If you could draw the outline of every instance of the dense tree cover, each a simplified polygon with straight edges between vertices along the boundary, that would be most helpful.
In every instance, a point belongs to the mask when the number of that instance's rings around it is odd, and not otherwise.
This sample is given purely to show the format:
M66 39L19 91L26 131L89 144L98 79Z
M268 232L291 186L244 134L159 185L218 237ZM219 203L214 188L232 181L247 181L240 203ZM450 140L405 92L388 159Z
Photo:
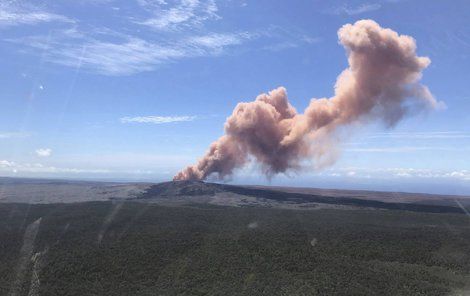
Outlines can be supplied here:
M334 295L439 295L464 290L469 279L466 275L470 272L470 222L467 216L459 214L439 214L381 210L284 210L264 208L238 208L197 205L166 207L147 203L127 202L122 204L107 202L93 202L79 204L57 205L36 205L0 204L0 295L8 295L15 277L24 231L29 224L42 216L40 227L34 243L34 254L39 252L42 264L36 264L33 258L23 282L24 296L29 292L34 265L39 276L39 295Z

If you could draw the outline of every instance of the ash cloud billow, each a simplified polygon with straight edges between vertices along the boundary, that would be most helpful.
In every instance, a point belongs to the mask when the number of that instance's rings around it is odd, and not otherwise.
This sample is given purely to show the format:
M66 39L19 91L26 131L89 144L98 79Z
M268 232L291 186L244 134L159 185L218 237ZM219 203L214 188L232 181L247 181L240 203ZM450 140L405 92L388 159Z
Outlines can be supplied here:
M361 20L353 24L347 24L338 30L339 41L346 51L349 65L338 77L335 86L334 97L328 98L312 99L303 114L298 112L290 105L285 88L279 87L266 94L259 95L254 101L239 103L225 123L225 134L210 145L208 152L194 165L185 168L175 176L173 180L203 180L211 176L221 179L232 174L235 169L243 166L252 159L259 163L264 173L268 176L300 169L302 160L328 160L333 163L335 156L334 144L337 139L337 132L340 128L353 126L370 121L381 121L388 127L392 127L405 116L411 115L425 109L434 109L439 105L426 86L419 83L423 71L430 63L430 58L417 56L415 40L411 36L400 35L392 30L380 27L377 23L371 20Z

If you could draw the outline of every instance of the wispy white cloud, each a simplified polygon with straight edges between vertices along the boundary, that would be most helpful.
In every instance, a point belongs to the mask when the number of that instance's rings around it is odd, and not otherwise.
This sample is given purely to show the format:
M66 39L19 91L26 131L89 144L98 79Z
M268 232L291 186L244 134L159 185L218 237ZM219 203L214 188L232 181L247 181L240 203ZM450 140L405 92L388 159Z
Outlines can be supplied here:
M314 44L321 42L321 38L312 36L307 33L303 31L298 29L281 27L272 25L267 29L258 31L257 34L261 36L266 37L272 41L261 47L263 50L276 51L281 51L287 49L297 48L302 46L306 46Z
M36 155L40 157L47 157L51 156L52 152L52 149L48 148L40 148L35 151Z
M21 132L0 132L0 139L4 139L19 138L25 138L30 136L30 134L29 133Z
M40 176L53 175L58 177L69 176L78 176L82 174L88 178L87 174L99 174L99 177L107 178L137 176L138 175L149 175L161 177L163 175L169 178L174 174L177 169L189 161L193 160L196 155L186 153L182 155L180 153L168 154L154 153L150 154L142 153L123 153L114 154L112 153L94 154L70 154L58 156L53 161L50 159L45 159L40 162L15 161L3 159L0 159L0 175L29 176L37 175Z
M444 178L449 179L457 179L465 181L470 181L470 171L466 170L457 170L449 171L426 169L402 168L392 168L384 171L385 173L389 173L396 177L404 177L427 178L433 178L440 179Z
M470 132L454 131L441 131L439 132L397 132L377 133L371 134L366 137L368 138L380 138L403 139L470 139Z
M470 140L470 133L461 131L444 131L434 132L395 132L373 133L364 135L360 141L348 143L344 144L344 150L348 152L383 153L409 153L425 151L446 152L470 152L470 147L468 143Z
M319 173L319 175L334 177L343 177L366 178L368 179L373 178L381 179L400 178L407 178L405 179L413 178L428 179L445 180L470 181L470 170L444 170L428 169L406 168L373 168L351 167L345 167L341 168L332 169Z
M119 120L123 123L145 123L160 124L178 122L186 122L195 120L198 117L194 116L140 116L138 117L123 117Z
M179 60L184 58L219 55L230 47L239 45L254 37L248 33L227 33L221 34L213 33L188 37L176 40L170 40L161 42L155 41L149 41L126 35L115 33L116 41L104 41L81 34L75 30L69 30L56 31L55 35L45 38L45 36L32 36L14 39L8 39L8 41L34 48L44 50L43 58L50 62L71 67L81 67L100 74L113 76L126 75L153 70L159 65Z
M74 67L80 64L85 68L106 75L125 75L152 70L159 64L184 57L187 54L178 47L164 46L154 44L138 38L131 38L119 43L105 42L97 40L89 40L85 44L77 46L72 43L63 47L57 47L49 52L47 58L50 61L55 63Z
M0 26L5 26L28 25L32 25L40 23L51 22L64 22L73 23L74 20L62 15L49 12L45 11L32 7L25 7L18 5L11 1L0 3Z
M364 13L377 10L381 8L381 4L377 3L365 3L355 7L351 7L346 4L344 4L341 6L332 8L325 11L326 13L338 15L346 14L347 15L355 15Z
M201 54L208 54L212 53L215 54L220 53L226 48L230 46L239 45L247 40L258 37L256 35L246 32L241 33L211 33L204 35L194 36L190 37L186 40L185 44L187 44L195 50L194 54L195 53L202 51Z
M345 151L352 152L378 153L405 153L409 152L428 151L470 151L470 147L448 147L436 146L438 147L432 146L401 146L403 147L397 146L399 147L370 147L346 148Z
M123 17L124 22L122 30L108 27L84 26L79 20L72 26L50 30L46 33L5 38L4 41L13 43L21 48L17 52L41 55L41 61L52 63L103 75L114 76L130 75L157 69L160 65L176 62L186 58L219 56L225 54L244 52L249 46L249 42L256 41L262 43L255 49L272 50L280 50L318 42L319 39L310 37L301 32L292 32L285 28L277 27L271 27L250 32L240 31L216 32L208 29L203 25L205 21L221 18L217 15L218 10L215 0L183 0L175 1L153 0L137 0L141 10L137 9L132 15ZM102 3L107 0L81 0L86 3ZM136 22L146 25L135 32ZM57 20L72 21L59 15L55 15ZM147 12L148 18L142 18L142 11ZM162 29L157 32L151 29ZM22 9L22 14L28 9ZM178 31L166 32L174 29ZM54 19L52 13L50 19ZM28 17L23 18L27 21Z
M293 48L297 48L303 45L307 44L311 44L320 42L322 40L319 38L304 37L306 38L302 38L295 40L289 40L270 44L263 47L263 49L275 52Z
M82 4L88 4L99 5L111 3L115 1L116 0L74 0L75 3Z
M7 173L21 174L22 173L45 173L60 174L69 173L73 174L86 173L90 173L103 174L111 172L105 169L89 169L73 168L69 168L50 166L44 165L40 163L21 163L5 160L0 160L0 172Z
M216 19L220 18L217 14L218 8L214 0L179 0L176 4L172 5L162 0L138 0L139 4L146 9L151 12L152 16L149 18L142 21L136 21L136 23L150 27L159 30L163 30L178 29L182 27L200 26L205 21L211 19Z

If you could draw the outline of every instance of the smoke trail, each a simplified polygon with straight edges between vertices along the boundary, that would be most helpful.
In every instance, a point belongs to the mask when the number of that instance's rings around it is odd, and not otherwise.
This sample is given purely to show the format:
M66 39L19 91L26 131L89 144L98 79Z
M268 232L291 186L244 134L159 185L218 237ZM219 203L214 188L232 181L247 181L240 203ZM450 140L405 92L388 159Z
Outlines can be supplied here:
M398 34L390 29L381 28L377 23L371 20L361 20L352 25L348 23L338 30L339 41L347 51L349 67L338 76L335 86L335 95L330 98L312 99L303 114L297 112L288 102L286 90L282 87L258 96L253 102L239 103L225 123L225 135L213 142L205 156L201 158L197 164L187 167L175 176L173 180L202 180L211 175L221 178L231 174L235 168L241 167L252 157L261 165L263 172L269 176L278 173L299 169L301 160L309 158L318 159L328 157L333 159L331 143L338 128L373 120L383 121L387 127L392 127L406 115L415 113L425 108L435 108L439 105L426 86L419 84L422 72L430 63L430 58L416 56L416 44L412 37Z

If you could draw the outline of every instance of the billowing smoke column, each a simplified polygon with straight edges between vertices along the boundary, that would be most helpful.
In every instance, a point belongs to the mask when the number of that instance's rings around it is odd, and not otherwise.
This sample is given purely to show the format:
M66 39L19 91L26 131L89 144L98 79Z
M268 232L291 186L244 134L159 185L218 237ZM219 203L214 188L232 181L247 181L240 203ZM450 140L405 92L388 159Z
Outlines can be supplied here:
M313 99L302 115L289 104L285 88L280 87L266 94L261 94L252 102L238 104L225 124L225 134L211 145L205 156L201 158L197 164L187 167L175 176L173 180L202 180L212 175L219 178L224 178L253 158L260 164L263 172L269 176L286 171L299 169L302 160L327 156L332 151L331 143L338 128L374 120L381 120L390 128L406 115L427 108L435 108L438 104L428 89L419 83L421 73L430 63L429 58L416 56L416 44L412 37L400 35L389 29L382 28L373 20L361 20L352 25L347 23L338 32L339 41L345 47L348 57L349 67L342 72L337 79L335 87L335 95L330 98Z

